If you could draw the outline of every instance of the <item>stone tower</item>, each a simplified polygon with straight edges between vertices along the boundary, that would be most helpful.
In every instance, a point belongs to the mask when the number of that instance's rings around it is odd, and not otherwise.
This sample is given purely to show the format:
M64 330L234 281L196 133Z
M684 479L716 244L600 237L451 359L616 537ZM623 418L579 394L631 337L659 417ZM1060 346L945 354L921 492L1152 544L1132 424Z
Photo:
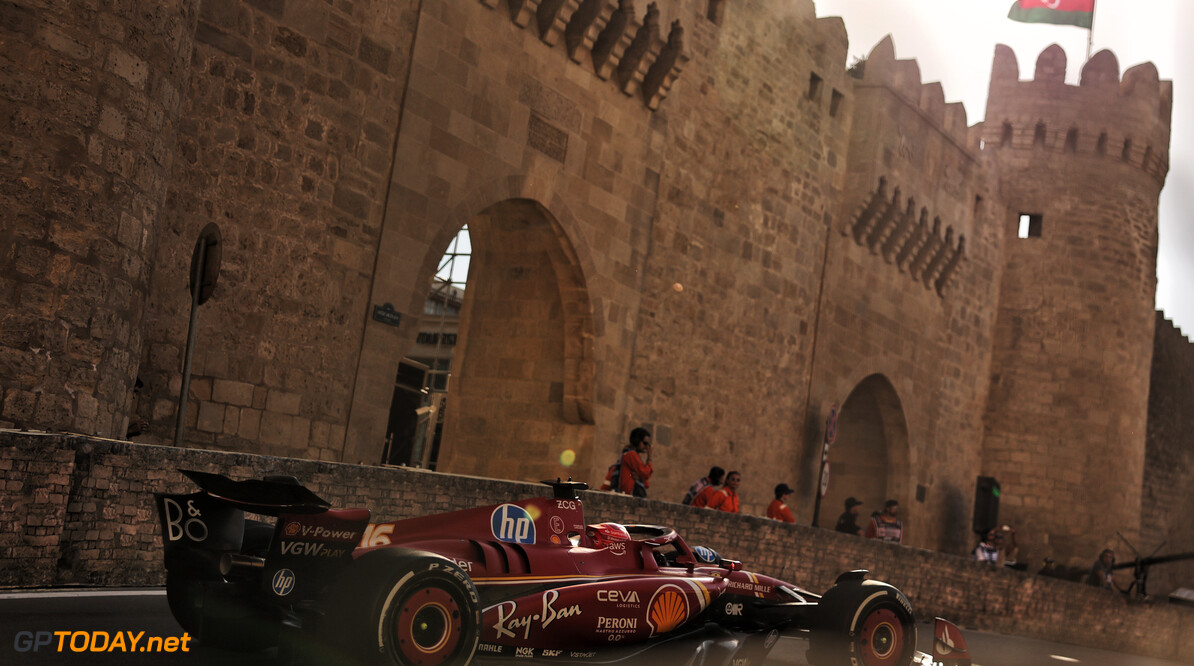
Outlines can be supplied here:
M1140 531L1148 392L1153 333L1158 200L1168 169L1172 82L1160 81L1152 63L1131 68L1120 80L1117 58L1108 51L1098 53L1083 67L1079 86L1065 84L1066 58L1062 48L1052 45L1038 57L1034 79L1021 81L1013 51L1002 45L996 48L983 135L985 156L999 169L1002 193L1008 205L1006 257L994 343L991 389L984 425L983 473L995 476L1002 484L1001 520L1015 523L1026 544L1025 562L1048 555L1063 563L1088 564L1102 547L1118 545L1117 530L1130 539Z
M42 3L36 8L6 2L0 9L0 113L7 120L0 129L0 324L0 425L123 437L142 345L142 323L150 278L151 257L157 241L181 103L188 77L199 0L165 0L151 3Z

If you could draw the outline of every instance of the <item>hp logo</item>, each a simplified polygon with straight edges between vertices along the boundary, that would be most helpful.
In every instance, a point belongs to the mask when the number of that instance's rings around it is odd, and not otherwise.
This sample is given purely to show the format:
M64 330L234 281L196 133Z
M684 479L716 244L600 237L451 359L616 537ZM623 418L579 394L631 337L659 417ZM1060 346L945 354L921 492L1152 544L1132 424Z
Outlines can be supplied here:
M503 504L496 508L491 517L491 526L493 535L498 539L505 542L523 544L534 544L536 540L535 525L528 512L522 507L511 504Z
M707 547L702 546L698 546L693 549L694 555L695 555L699 562L710 564L717 564L720 558L716 552Z
M288 569L284 568L277 571L272 578L271 584L273 592L280 597L288 595L293 591L296 579L294 573Z

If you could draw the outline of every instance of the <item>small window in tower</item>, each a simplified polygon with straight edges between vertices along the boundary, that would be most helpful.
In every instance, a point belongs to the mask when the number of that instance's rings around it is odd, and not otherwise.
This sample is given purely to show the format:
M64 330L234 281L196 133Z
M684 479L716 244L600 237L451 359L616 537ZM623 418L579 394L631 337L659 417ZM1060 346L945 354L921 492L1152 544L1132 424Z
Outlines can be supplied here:
M1065 144L1065 151L1069 153L1077 153L1078 133L1077 128L1071 128L1067 133Z
M1004 122L1002 129L1002 133L1000 147L1010 147L1013 136L1013 128L1010 122Z
M821 94L822 80L817 74L811 73L809 82L808 97L811 100L818 100Z
M1100 155L1106 155L1107 149L1108 140L1108 136L1106 132L1100 134L1097 145L1097 153Z
M706 18L715 24L720 25L722 20L724 7L723 8L724 0L709 0L707 7Z
M1034 145L1037 147L1045 147L1046 141L1046 126L1042 123L1038 123L1035 128L1034 141Z
M837 117L843 98L842 93L834 89L831 94L830 117Z
M983 199L981 195L976 195L974 202L974 208L973 212L976 217L979 215L981 210Z
M1039 214L1020 213L1019 220L1018 238L1032 238L1041 237L1042 233L1042 228L1043 216Z
M1125 139L1124 141L1122 153L1121 158L1124 161L1129 161L1130 159L1132 147L1132 143L1131 139Z

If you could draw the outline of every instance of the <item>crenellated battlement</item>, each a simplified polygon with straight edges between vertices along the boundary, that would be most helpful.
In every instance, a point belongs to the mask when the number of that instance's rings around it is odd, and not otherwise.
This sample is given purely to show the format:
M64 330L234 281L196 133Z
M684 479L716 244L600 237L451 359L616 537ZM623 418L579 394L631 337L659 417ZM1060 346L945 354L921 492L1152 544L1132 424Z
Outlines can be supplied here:
M942 219L931 215L927 207L918 205L914 197L904 195L898 185L889 193L888 178L880 177L878 185L843 230L843 234L851 236L857 244L867 248L916 282L942 295L964 258L965 236L960 234L955 244L953 225L947 225L942 236Z
M689 57L684 53L683 35L684 30L679 19L672 22L665 39L661 34L661 18L657 3L650 3L641 18L636 13L633 0L479 0L490 9L506 8L512 22L520 28L531 27L543 43L553 47L563 41L568 57L575 63L589 67L600 79L613 81L621 92L628 96L639 95L647 108L655 110L667 95Z
M993 63L986 117L981 134L985 149L1033 150L1118 161L1140 168L1162 186L1169 168L1168 151L1172 105L1172 81L1161 81L1153 63L1144 63L1128 69L1120 78L1117 57L1110 51L1100 51L1083 65L1078 86L1066 84L1067 60L1064 50L1055 43L1037 57L1033 79L1019 80L1019 66L1014 53L1006 45L997 45Z
M1188 345L1191 341L1189 336L1185 334L1181 328L1165 315L1163 311L1156 311L1157 317L1157 325L1156 336L1160 337L1164 336L1174 338L1182 338Z
M919 65L914 59L896 59L893 39L888 35L875 46L868 56L862 69L861 85L875 85L887 87L903 99L908 104L919 109L933 124L959 144L971 148L977 148L977 140L970 137L966 111L962 102L946 103L943 88L939 82L922 83Z

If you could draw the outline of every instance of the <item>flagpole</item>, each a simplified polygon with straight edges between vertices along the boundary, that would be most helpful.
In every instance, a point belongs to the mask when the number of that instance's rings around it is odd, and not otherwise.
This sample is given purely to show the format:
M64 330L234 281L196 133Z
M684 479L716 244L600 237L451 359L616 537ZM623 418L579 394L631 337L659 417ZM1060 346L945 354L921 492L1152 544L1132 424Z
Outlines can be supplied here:
M1086 62L1089 62L1091 58L1092 45L1093 39L1093 28L1097 3L1092 1L1091 10L1091 25L1088 29L1088 37L1086 55Z

